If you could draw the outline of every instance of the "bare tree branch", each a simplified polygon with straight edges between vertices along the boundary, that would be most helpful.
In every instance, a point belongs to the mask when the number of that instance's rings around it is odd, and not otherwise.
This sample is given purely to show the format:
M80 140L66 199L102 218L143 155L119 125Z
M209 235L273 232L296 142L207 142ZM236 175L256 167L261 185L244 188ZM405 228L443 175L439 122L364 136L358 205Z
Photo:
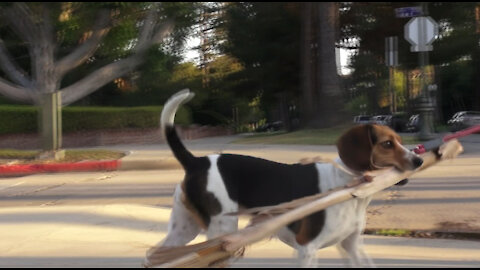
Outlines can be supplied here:
M143 62L143 55L137 54L107 65L95 71L91 74L71 85L60 90L62 94L62 105L64 106L74 102L79 99L93 92L116 78L120 77L135 69L139 65Z
M159 26L157 26L158 16L157 11L159 7L159 3L155 3L155 5L150 8L149 12L146 17L142 28L140 34L135 50L138 53L143 52L151 46L155 44L159 43L169 34L173 31L174 25L174 19L169 19L164 22ZM155 31L156 27L158 30Z
M21 87L13 85L9 82L4 80L5 79L0 78L0 94L1 94L12 99L26 103L30 103L32 104L36 102L36 97L34 93L28 89Z
M173 32L174 26L175 26L174 21L173 19L168 19L170 20L165 21L159 28L158 30L153 37L151 41L151 45L159 43L168 35Z
M31 79L25 74L27 74L13 59L9 53L2 39L0 39L0 66L6 75L14 82L26 88L31 88L32 84Z
M149 47L150 41L153 35L154 30L157 17L158 17L157 10L160 6L160 3L157 2L153 4L153 5L149 10L147 15L143 23L142 29L141 29L140 33L135 50L136 52L140 52L144 50Z
M77 67L86 61L90 57L93 55L102 39L108 33L110 29L109 25L111 21L110 10L103 10L99 12L98 18L93 28L93 32L90 38L81 45L76 48L73 52L63 58L57 63L56 68L56 74L61 77L62 76L69 71Z
M141 32L139 40L135 49L135 54L125 59L107 65L95 71L91 74L77 82L65 88L60 90L62 93L62 105L67 105L93 92L107 83L132 71L144 61L145 53L148 48L154 44L160 42L169 34L173 31L174 25L173 20L168 20L161 24L157 31L154 34L155 26L156 7L152 7L148 14Z
M23 41L33 44L35 39L38 38L38 32L36 28L35 24L31 19L35 17L26 4L17 2L12 4L9 8L2 9L2 14L7 20L11 26Z
M14 3L12 7L2 11L15 31L29 43L29 49L32 60L32 82L28 81L21 69L16 66L0 39L0 66L13 82L23 86L13 86L9 81L0 80L0 92L12 98L26 102L31 102L35 101L34 93L29 93L27 86L31 85L39 92L55 91L59 85L60 79L66 73L82 64L93 55L102 39L109 32L112 19L109 10L101 10L94 25L91 37L71 53L55 63L54 54L56 46L54 38L53 26L50 20L48 5L43 6L40 14L33 14L25 3ZM147 49L154 44L160 42L173 31L174 24L173 20L167 20L158 24L160 3L154 3L147 12L134 53L132 56L107 65L93 72L89 75L71 85L59 90L62 94L62 101L63 105L69 104L93 92L111 81L132 71L140 65L144 60Z
M41 18L38 25L39 25L38 30L39 28L40 35L42 39L45 43L52 44L56 44L54 36L55 36L54 28L51 21L50 14L50 7L48 3L44 3L42 4L41 13Z

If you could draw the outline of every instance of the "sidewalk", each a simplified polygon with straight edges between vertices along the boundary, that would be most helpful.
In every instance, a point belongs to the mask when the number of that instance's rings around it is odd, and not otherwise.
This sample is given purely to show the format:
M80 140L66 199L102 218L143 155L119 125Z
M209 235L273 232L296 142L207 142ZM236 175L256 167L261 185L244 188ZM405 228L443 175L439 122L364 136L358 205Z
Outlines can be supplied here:
M0 208L0 267L8 268L43 267L41 268L72 267L140 267L147 249L165 237L170 210L166 208L129 204L117 204L115 205L34 207ZM366 236L365 249L379 267L480 267L480 242L439 239L430 239ZM243 258L234 263L232 267L297 267L291 248L277 240L265 240L248 247ZM336 248L329 247L318 252L319 267L345 267ZM201 234L194 242L204 241L205 237ZM246 220L242 219L240 223L241 227L245 226Z

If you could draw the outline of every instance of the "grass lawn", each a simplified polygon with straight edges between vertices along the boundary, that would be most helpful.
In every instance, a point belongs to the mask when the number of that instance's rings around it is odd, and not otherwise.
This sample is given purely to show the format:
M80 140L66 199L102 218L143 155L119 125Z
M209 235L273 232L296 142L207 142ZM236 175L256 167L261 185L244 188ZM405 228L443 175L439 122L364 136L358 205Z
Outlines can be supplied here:
M104 150L100 149L72 150L66 149L65 158L56 162L76 162L90 160L116 160L126 155L120 151ZM18 163L35 163L50 162L50 160L37 160L37 156L42 152L38 150L24 150L4 149L0 149L0 164L14 161Z
M242 144L294 144L317 145L334 145L341 134L347 130L352 126L346 125L322 129L305 129L292 132L282 132L284 131L274 132L258 133L251 135L249 135L234 141L233 143ZM421 142L413 135L406 135L402 136L403 144L418 144Z

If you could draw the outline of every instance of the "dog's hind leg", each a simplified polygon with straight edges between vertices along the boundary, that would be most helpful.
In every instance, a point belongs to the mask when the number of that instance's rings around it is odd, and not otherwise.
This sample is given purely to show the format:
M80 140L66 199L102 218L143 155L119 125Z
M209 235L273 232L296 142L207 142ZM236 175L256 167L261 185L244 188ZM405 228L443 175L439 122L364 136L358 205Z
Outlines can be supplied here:
M161 242L161 246L168 247L181 246L185 245L194 239L201 232L201 228L191 212L185 206L182 200L183 192L181 186L178 184L175 190L173 206L169 221L167 237Z
M173 208L169 219L168 230L166 238L155 245L146 252L146 256L143 262L143 267L151 267L150 258L155 257L155 253L159 252L170 247L184 246L195 238L200 232L201 228L189 210L185 206L182 201L182 189L180 185L177 185L174 194Z
M337 247L344 257L348 258L349 260L350 267L360 267L364 266L371 267L375 267L374 263L364 251L363 248L363 244L362 237L360 232L356 231L350 235L340 243Z

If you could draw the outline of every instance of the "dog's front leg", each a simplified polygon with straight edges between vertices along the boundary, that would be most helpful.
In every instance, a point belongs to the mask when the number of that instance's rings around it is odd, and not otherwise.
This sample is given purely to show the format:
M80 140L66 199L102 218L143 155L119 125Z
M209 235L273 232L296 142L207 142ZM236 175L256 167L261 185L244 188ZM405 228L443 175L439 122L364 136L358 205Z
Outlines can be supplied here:
M305 268L315 268L317 267L317 263L316 252L318 250L315 246L311 245L305 245L307 246L302 246L298 248L297 247L297 251L300 267Z

